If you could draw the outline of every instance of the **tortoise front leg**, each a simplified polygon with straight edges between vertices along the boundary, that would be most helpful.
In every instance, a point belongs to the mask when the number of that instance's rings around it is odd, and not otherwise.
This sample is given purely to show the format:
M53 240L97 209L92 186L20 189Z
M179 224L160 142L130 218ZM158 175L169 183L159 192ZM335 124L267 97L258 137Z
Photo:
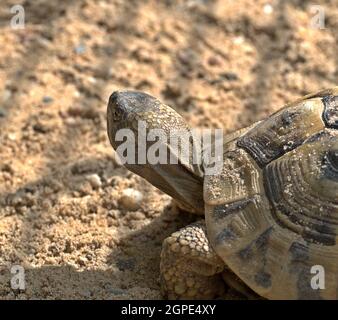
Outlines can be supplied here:
M224 262L218 257L210 246L206 233L206 229L204 220L192 224L174 233L169 237L165 239L162 248L161 256L160 273L161 289L164 296L169 299L211 299L221 295L224 291L224 285L221 274L224 268Z

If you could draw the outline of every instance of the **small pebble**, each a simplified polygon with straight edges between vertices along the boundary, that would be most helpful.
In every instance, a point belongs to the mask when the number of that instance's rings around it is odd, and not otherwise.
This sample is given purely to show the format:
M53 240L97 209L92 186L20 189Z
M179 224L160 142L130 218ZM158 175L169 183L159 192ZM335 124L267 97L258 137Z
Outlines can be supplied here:
M93 77L88 77L88 81L92 84L93 84L97 83L97 79Z
M66 118L64 122L68 125L71 126L75 126L77 123L77 119L70 117L68 118Z
M235 43L233 44L240 45L244 42L244 38L242 36L239 36L235 37L233 41Z
M208 64L211 66L220 66L222 63L219 57L215 56L212 56L208 58Z
M263 8L263 12L268 15L272 14L273 12L273 8L271 4L265 4Z
M123 189L121 198L119 200L120 205L124 207L125 209L134 211L140 208L141 203L143 199L143 194L137 190L130 188L128 188L124 190Z
M73 95L75 98L79 98L81 95L81 93L77 90L75 90L73 94Z
M9 133L7 136L9 140L14 141L16 140L16 134L14 133Z
M102 186L102 182L100 176L96 174L91 174L86 177L87 181L89 181L89 182L93 188L100 188Z
M42 102L45 104L49 104L53 102L55 100L51 97L49 96L45 96L42 98Z

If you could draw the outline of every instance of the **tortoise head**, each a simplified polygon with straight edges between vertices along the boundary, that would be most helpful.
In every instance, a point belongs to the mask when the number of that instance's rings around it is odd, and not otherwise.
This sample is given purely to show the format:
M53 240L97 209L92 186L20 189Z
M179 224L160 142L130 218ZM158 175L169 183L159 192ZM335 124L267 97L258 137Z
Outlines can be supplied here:
M147 123L147 117L151 118L150 113L156 114L158 107L158 101L153 97L144 93L133 91L126 91L122 92L116 91L111 94L109 99L107 111L108 133L110 142L115 149L120 145L120 141L116 141L115 138L117 132L122 129L127 129L133 131L137 134L138 121L141 121L142 117Z
M178 201L187 211L204 212L203 193L203 173L198 161L194 165L193 156L198 156L198 152L194 152L197 145L186 122L178 113L155 98L143 92L129 91L116 91L110 96L107 111L107 129L110 142L124 164L129 170L146 179L152 184ZM170 143L173 139L178 142L175 149Z

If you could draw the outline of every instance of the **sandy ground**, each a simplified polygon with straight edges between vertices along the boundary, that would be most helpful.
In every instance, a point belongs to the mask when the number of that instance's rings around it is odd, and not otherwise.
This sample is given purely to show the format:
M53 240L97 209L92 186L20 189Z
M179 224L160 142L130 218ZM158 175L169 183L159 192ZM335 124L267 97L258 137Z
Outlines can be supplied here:
M307 93L338 84L338 1L315 1L326 9L325 30L311 28L311 1L265 1L261 0L215 1L203 0L188 1L56 0L1 0L0 11L0 263L0 299L63 298L88 299L161 299L158 281L161 243L172 232L194 220L193 216L180 212L170 198L119 165L106 136L106 104L111 91L130 88L149 92L175 108L194 127L221 127L230 132L263 118L286 103ZM9 27L11 5L22 3L26 13L25 30L14 30ZM11 290L9 267L20 264L26 271L26 290ZM142 192L143 199L136 210L131 211L119 200L126 187Z

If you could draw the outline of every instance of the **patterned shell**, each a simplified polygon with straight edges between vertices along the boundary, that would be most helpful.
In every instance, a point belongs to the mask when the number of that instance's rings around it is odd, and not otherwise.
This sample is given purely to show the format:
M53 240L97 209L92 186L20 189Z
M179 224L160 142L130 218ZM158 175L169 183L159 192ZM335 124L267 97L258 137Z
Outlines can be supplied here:
M262 296L271 299L338 299L338 293L338 102L338 86L306 97L288 105L263 121L259 122L245 131L241 131L225 144L223 171L217 175L206 176L204 184L204 197L206 205L206 219L208 234L212 245L217 253L232 270L251 288ZM323 276L321 280L326 288L317 288L314 279Z

